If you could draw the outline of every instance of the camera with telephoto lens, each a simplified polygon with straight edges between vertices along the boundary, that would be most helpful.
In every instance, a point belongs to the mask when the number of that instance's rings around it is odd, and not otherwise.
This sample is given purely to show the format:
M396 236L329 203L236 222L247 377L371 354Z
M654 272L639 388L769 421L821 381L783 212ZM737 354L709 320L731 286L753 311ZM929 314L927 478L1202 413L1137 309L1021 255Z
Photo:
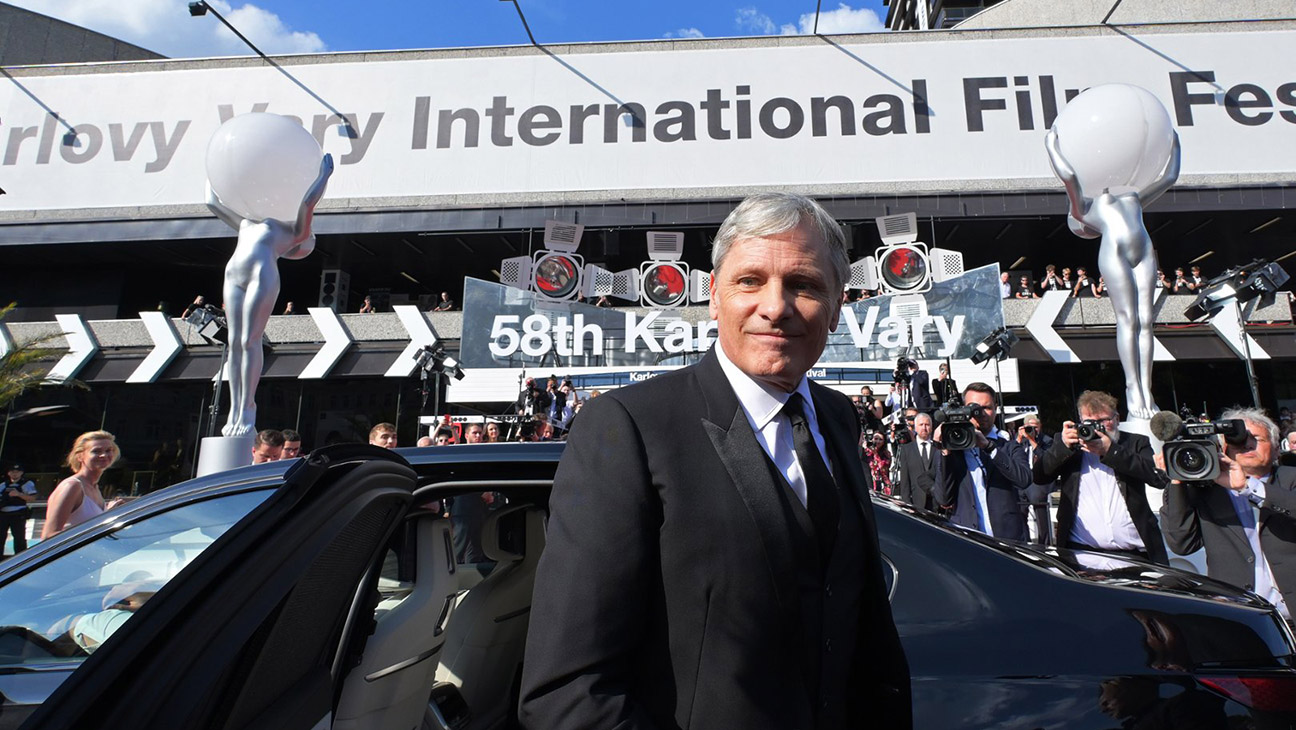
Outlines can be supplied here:
M1232 419L1205 423L1184 422L1177 437L1165 442L1162 451L1167 474L1171 479L1186 482L1211 482L1221 473L1220 450L1216 436L1222 435L1227 443L1237 446L1245 444L1250 436L1243 420Z
M1100 434L1107 433L1101 420L1087 419L1076 424L1076 430L1079 437L1082 441L1096 441L1100 439Z
M975 447L977 442L976 435L978 428L972 418L983 408L979 406L968 406L950 407L946 406L936 411L933 415L934 422L942 427L941 442L942 448L953 451L970 449Z

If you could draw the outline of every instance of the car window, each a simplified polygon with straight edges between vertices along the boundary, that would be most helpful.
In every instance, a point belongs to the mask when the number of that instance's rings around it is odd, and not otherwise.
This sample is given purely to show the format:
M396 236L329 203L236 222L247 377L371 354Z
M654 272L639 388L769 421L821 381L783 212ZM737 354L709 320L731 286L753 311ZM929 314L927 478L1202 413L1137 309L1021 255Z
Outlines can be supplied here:
M68 550L0 587L0 668L81 660L99 646L161 588L233 525L273 493L267 489L222 496L188 504L140 519Z

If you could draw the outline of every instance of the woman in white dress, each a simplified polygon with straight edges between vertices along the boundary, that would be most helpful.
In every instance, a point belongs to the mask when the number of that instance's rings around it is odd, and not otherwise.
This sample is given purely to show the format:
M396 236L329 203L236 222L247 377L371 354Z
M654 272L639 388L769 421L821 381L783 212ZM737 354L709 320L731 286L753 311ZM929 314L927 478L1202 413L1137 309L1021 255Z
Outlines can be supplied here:
M67 466L75 472L55 488L48 501L45 520L41 535L43 541L73 526L86 521L120 504L122 500L115 500L106 503L99 486L99 481L104 471L113 465L121 455L113 434L105 431L92 431L84 433L77 438L67 457Z

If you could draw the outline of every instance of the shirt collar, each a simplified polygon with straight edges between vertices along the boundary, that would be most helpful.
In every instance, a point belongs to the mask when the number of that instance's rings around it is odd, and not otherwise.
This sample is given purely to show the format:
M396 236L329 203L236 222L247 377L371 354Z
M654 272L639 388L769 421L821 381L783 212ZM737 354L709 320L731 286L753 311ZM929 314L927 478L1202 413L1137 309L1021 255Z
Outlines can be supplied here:
M743 371L727 357L718 339L713 346L722 369L746 414L757 430L765 428L780 412L792 393L783 392L758 381ZM794 391L802 395L808 414L813 412L813 403L808 386L808 381L803 375Z

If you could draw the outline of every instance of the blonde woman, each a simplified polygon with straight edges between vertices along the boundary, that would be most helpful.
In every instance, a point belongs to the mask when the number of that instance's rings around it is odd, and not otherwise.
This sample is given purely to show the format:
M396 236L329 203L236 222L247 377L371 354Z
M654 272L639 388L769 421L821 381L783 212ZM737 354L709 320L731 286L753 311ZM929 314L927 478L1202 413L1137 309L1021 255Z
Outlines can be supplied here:
M43 541L71 527L86 521L120 504L121 499L106 503L99 487L99 481L104 471L113 465L121 455L113 434L105 431L90 431L78 436L65 462L74 473L55 488L48 501L44 526L41 535Z

